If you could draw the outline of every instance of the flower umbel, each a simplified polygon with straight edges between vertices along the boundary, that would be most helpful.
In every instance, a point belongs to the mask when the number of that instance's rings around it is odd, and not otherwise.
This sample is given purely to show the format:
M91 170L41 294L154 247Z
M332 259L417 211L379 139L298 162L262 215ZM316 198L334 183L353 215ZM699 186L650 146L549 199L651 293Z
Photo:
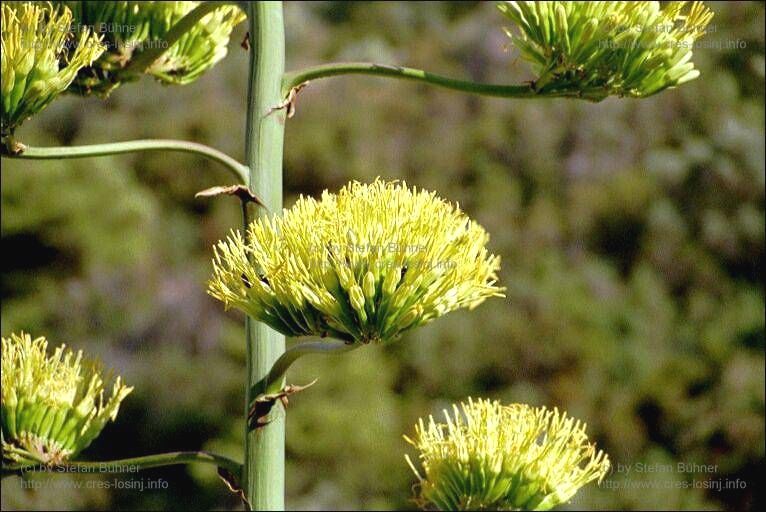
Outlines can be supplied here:
M113 380L111 396L105 399L105 383L94 362L83 361L82 352L74 353L63 345L55 349L52 355L48 356L46 339L42 337L33 340L29 334L22 333L2 339L2 440L3 462L11 465L62 464L74 457L91 443L99 434L107 422L115 419L121 402L133 389L123 384L120 376Z
M72 15L70 10L63 6L55 8L48 2L2 2L2 39L1 62L2 120L1 133L3 137L10 135L24 120L45 108L57 95L66 90L75 77L79 69L88 65L105 50L98 37L90 30L71 31Z
M234 27L247 18L239 7L228 5L217 9L205 17L198 23L156 61L152 65L147 72L163 83L184 85L192 82L226 56L230 35ZM156 15L157 23L164 23L167 31L184 15L200 2L171 2L176 5L175 9L166 11L161 8Z
M416 426L414 439L405 436L405 440L417 448L424 473L422 477L407 455L407 461L419 480L418 504L423 507L432 506L442 510L548 510L571 499L579 488L590 482L603 479L609 468L608 456L588 442L585 424L571 418L555 409L536 408L523 404L502 405L496 401L470 399L453 407L452 414L444 410L445 423L437 423L432 416L426 422L421 418Z
M174 25L202 2L190 1L116 1L112 2L66 2L75 14L75 19L92 27L105 27L104 34L109 50L91 66L80 72L73 88L82 93L96 93L104 96L124 82L138 79L145 72L165 84L187 84L195 80L226 56L230 35L233 28L246 18L238 6L224 4L204 17L170 46L145 70L128 70L134 57L149 49L166 45L165 36Z
M588 99L599 100L611 95L645 97L696 78L699 74L691 60L694 41L703 35L714 14L700 2L669 1L664 7L655 1L624 2L620 1L579 2L556 1L546 2L524 1L505 1L497 4L501 11L518 27L519 36L507 31L523 57L531 63L537 75L533 86L540 92L576 92Z
M440 199L433 193L379 180L369 185L352 182L335 195L325 191L320 201L303 196L281 215L257 220L250 225L245 235L235 232L215 247L214 274L209 284L209 293L229 307L235 307L289 336L329 336L350 342L386 342L397 338L401 333L461 307L475 307L489 297L501 295L502 289L496 285L499 257L490 254L486 247L489 237L485 230L466 216L458 207Z

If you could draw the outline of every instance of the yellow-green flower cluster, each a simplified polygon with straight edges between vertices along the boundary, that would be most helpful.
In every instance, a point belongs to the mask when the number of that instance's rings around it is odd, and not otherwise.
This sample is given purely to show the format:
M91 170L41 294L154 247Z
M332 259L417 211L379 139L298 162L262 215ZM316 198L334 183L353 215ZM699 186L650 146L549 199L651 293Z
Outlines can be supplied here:
M83 361L82 352L74 353L63 345L55 349L52 355L48 356L46 340L42 337L33 340L29 334L22 333L2 339L2 400L1 409L3 463L14 465L61 464L74 457L91 443L99 434L107 422L115 419L121 402L133 389L123 384L119 376L114 380L111 395L105 399L105 383L94 362Z
M66 90L75 77L79 69L88 65L102 53L104 48L99 39L90 29L72 31L72 12L67 8L62 6L55 8L48 2L2 2L1 69L0 88L2 92L2 119L0 131L3 137L10 135L24 120L45 108L59 94Z
M600 481L609 471L609 458L588 441L585 424L575 420L556 409L536 408L522 404L502 405L494 400L471 400L454 406L451 414L444 410L445 423L437 423L431 416L427 422L421 418L415 428L415 437L405 439L419 450L424 476L420 474L408 457L407 461L420 482L417 500L420 506L448 510L548 510L571 499L579 488L592 481Z
M129 1L93 2L66 2L74 12L76 21L102 33L108 49L101 58L88 68L81 71L72 89L85 94L94 93L105 95L124 82L138 79L144 72L166 84L189 84L226 56L230 35L233 28L245 19L245 15L237 6L224 4L205 16L168 48L165 37L174 25L202 2L191 1ZM162 55L145 70L132 70L128 67L135 57L152 48L164 48Z
M527 1L507 1L499 3L499 9L518 27L519 35L508 32L524 58L532 63L537 75L533 85L540 93L573 92L596 101L609 95L645 97L696 78L699 74L691 60L695 41L704 34L713 14L700 2L667 2L664 6L655 1L622 2L618 1L579 2L555 1L545 2Z
M197 79L206 71L226 56L231 30L247 17L237 6L229 5L220 7L206 16L191 30L187 32L146 71L162 82L170 84L187 84ZM159 22L164 22L167 31L184 15L193 9L193 5L201 2L182 2L170 2L176 5L173 9L160 9L158 13Z
M209 293L231 307L235 307L289 336L328 336L352 342L385 342L397 338L401 333L461 307L473 308L489 297L501 295L502 289L495 285L500 259L487 251L488 233L458 208L427 191L378 180L370 185L352 182L335 195L325 191L320 200L302 197L280 216L259 219L251 224L244 236L236 232L215 247L214 275L209 284Z

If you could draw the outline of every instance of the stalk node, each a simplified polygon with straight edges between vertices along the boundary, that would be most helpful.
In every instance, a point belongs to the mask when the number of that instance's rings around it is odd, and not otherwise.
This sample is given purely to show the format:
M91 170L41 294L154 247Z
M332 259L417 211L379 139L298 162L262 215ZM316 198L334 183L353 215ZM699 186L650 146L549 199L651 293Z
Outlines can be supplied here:
M27 148L27 146L19 141L16 140L12 137L7 137L0 146L0 151L2 155L15 156L21 155Z
M298 95L299 92L311 82L305 81L291 88L284 100L277 105L269 109L266 115L269 115L275 111L286 109L286 116L288 119L293 117L295 113L295 107Z
M288 397L312 386L319 380L315 378L313 381L303 386L297 385L286 385L280 390L274 393L268 393L262 394L256 397L248 413L248 423L251 429L257 429L265 426L271 421L268 416L273 406L278 400L286 407L289 402Z

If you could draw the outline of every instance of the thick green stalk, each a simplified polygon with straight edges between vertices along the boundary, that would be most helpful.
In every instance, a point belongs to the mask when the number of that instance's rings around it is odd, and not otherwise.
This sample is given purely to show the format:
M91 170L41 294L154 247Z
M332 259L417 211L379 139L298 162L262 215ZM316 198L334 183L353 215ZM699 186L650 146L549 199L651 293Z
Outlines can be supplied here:
M239 184L247 183L249 175L248 168L233 158L220 151L198 143L177 140L157 139L147 139L110 143L64 147L31 147L16 143L11 143L15 147L8 149L4 144L1 149L3 157L11 158L41 160L58 159L71 159L93 157L149 151L174 151L195 154L219 163L225 167L237 180Z
M185 451L183 452L172 452L108 461L75 461L62 465L49 467L43 466L15 466L3 465L3 472L9 472L18 471L22 472L37 471L45 471L55 473L71 472L76 473L117 473L183 464L196 463L212 464L225 469L238 479L243 465L226 457L202 451Z
M282 165L285 112L272 109L281 102L281 82L284 71L284 26L281 1L262 1L246 3L249 24L250 44L250 71L248 93L246 137L246 162L250 170L249 187L266 205L270 212L279 212L282 207ZM254 510L284 510L284 461L285 427L284 410L280 402L270 410L267 424L246 432L244 475L243 482L246 497ZM285 351L285 337L266 325L248 318L246 322L247 340L247 382L246 415L250 404L259 393L259 383L263 383L273 364Z

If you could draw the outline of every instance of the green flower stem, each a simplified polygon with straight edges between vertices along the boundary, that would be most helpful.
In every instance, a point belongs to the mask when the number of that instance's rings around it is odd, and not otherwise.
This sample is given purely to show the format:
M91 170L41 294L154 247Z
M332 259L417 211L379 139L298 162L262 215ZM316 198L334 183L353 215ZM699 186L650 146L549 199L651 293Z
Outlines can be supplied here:
M159 467L193 463L212 464L225 469L230 473L238 478L242 471L242 464L223 456L202 451L180 451L115 460L94 462L90 461L77 461L62 465L49 467L45 466L29 466L3 465L3 473L14 472L42 471L57 473L115 473L124 472L126 467L133 469L142 470Z
M111 143L65 147L30 147L16 144L17 148L2 146L2 157L12 158L41 160L85 158L148 151L175 151L195 154L217 162L225 167L237 179L238 185L247 183L249 172L248 168L233 158L220 151L198 143L184 141L159 139L153 140L148 139Z
M536 91L531 83L522 85L485 84L455 79L413 68L391 65L361 62L325 64L291 72L285 74L282 82L282 96L287 97L290 91L300 85L312 80L342 75L355 74L380 76L421 82L457 91L487 96L511 98L546 98L557 97L598 98L598 92L603 98L603 91L588 90L547 92L543 93Z
M282 388L286 373L292 364L303 355L314 354L332 355L347 352L362 346L360 343L349 343L345 341L335 340L304 342L294 345L288 349L278 358L265 378L253 391L254 392L262 389L265 394L270 394L279 392Z
M228 4L234 4L238 2L205 1L189 12L174 25L164 36L164 41L168 44L160 45L155 45L143 52L137 55L128 65L125 69L126 74L135 73L142 73L148 69L162 54L173 46L175 42L199 22L205 16L221 6Z
M282 2L276 1L247 2L243 7L248 15L250 51L247 109L246 140L246 162L250 170L249 189L262 200L269 211L277 212L282 210L282 166L285 111L271 109L281 101L281 82L284 71L285 45ZM284 510L284 496L285 419L282 403L277 403L268 413L267 424L255 429L246 428L243 484L245 495L253 510ZM269 372L272 366L285 350L285 338L275 330L248 317L246 323L247 367L248 380L246 389L245 418L249 411L249 405L263 390L253 391ZM246 214L245 223L250 220Z

